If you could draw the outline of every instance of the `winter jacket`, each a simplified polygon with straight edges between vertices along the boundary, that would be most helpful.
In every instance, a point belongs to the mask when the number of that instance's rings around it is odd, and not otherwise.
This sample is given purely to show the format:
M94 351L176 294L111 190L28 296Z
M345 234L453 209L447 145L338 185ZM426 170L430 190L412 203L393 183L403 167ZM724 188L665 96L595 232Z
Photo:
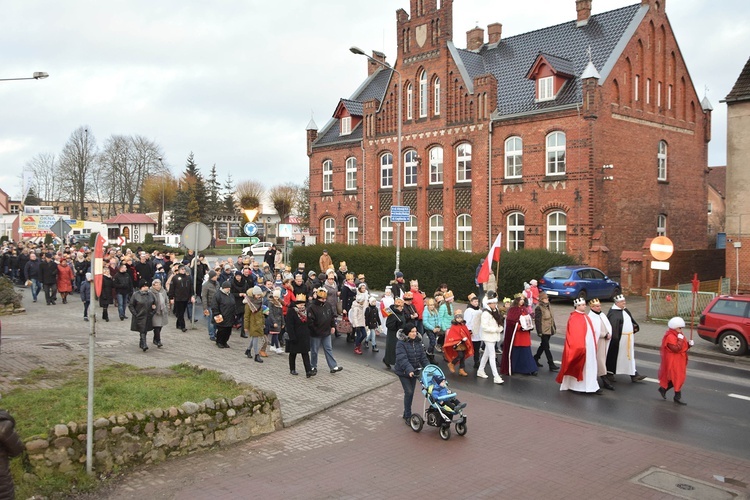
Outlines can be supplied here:
M310 350L310 341L309 320L303 321L295 309L291 308L285 317L285 327L288 337L286 344L287 351L291 354L306 353Z
M341 292L342 310L348 312L351 308L357 294L357 289L353 284L349 282L345 282L341 288Z
M101 293L99 297L99 303L100 307L106 307L113 304L113 298L112 296L114 287L112 278L110 276L102 275L102 284Z
M361 302L358 300L355 300L352 304L348 314L350 322L354 328L361 327L366 327L365 316L365 306L366 294L357 294L358 299L361 297Z
M24 270L25 275L26 279L35 279L40 280L40 262L37 258L37 260L29 260L26 264Z
M284 323L283 307L280 299L273 299L268 300L268 304L269 312L266 324L268 325L267 329L269 333L278 333L283 331Z
M335 327L335 317L333 312L328 304L322 303L318 300L314 300L308 308L308 324L311 337L322 338L331 334L331 329Z
M425 307L425 300L421 292L417 288L413 288L410 290L413 294L412 306L418 315L418 319L423 319L423 315Z
M244 304L243 301L248 290L254 286L249 285L250 281L245 277L241 275L235 275L230 282L231 283L230 292L234 299L236 304L237 312L244 308ZM237 276L241 276L238 280Z
M429 363L422 342L422 337L417 333L416 338L412 340L401 330L397 333L396 356L396 360L394 368L396 375L403 377L408 377L410 372L416 372L426 367Z
M138 274L139 279L145 280L150 286L152 282L154 274L154 268L151 262L148 261L144 263L138 262L134 265L135 269Z
M252 337L262 337L264 334L265 320L266 318L263 312L263 305L261 299L260 303L254 311L248 303L244 303L244 328L248 335Z
M187 302L191 299L193 292L192 280L189 276L179 273L174 275L171 281L168 293L169 298L174 300L177 302Z
M503 326L499 325L488 309L484 309L481 314L481 325L482 339L486 342L499 342L501 338L501 334L503 330Z
M39 280L45 285L56 285L57 283L58 265L54 260L46 261L39 264Z
M455 312L455 303L451 302L452 303L443 302L439 308L439 322L440 326L443 331L447 331L451 327L451 323L453 319Z
M381 324L380 315L379 310L377 305L369 305L365 310L365 324L368 329L377 329Z
M64 293L68 293L72 292L72 283L74 279L74 273L68 264L62 265L58 265L57 286L58 292Z
M14 486L12 477L10 471L10 459L19 455L24 451L25 447L15 429L15 421L11 415L5 410L0 410L0 499L14 499Z
M79 291L82 302L90 302L91 296L91 283L85 280L81 282Z
M130 299L128 307L131 314L131 331L145 332L153 330L152 319L155 312L154 308L155 302L155 297L148 291L139 291L133 293Z
M132 293L134 286L133 280L131 274L127 271L123 272L119 272L114 276L113 280L113 284L115 289L118 294L126 295Z
M201 296L201 298L204 309L210 310L214 295L219 292L219 285L216 281L209 279L203 286Z
M163 327L169 325L169 299L166 291L162 286L158 291L153 287L148 290L154 296L156 308L152 317L152 327Z
M74 262L74 267L76 276L80 276L83 279L85 279L85 275L88 271L90 267L90 262L84 259L80 260L76 259Z
M423 326L425 331L434 331L435 328L439 328L442 329L440 322L439 312L436 308L433 313L426 307L423 314Z
M220 290L215 293L210 307L212 320L215 323L217 327L224 327L222 328L232 327L235 315L236 307L235 301L233 297ZM220 315L224 318L222 322L218 323L213 319Z

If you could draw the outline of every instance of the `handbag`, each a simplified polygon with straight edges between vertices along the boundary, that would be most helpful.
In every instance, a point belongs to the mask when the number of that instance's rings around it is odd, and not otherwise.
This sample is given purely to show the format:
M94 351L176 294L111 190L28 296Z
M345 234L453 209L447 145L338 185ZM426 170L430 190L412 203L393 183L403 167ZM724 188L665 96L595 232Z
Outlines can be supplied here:
M342 334L350 334L353 332L353 328L349 319L345 316L338 322L337 327L337 331Z

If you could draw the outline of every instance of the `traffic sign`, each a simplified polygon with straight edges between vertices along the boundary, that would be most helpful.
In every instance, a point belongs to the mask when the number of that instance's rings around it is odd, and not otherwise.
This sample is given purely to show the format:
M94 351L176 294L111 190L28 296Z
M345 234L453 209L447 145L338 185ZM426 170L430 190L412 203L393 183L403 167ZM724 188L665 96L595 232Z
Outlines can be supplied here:
M119 236L117 240L118 247L119 246L123 246L127 244L127 239L123 236Z
M227 240L227 244L251 244L259 242L258 238L244 237L228 237ZM257 240L253 242L252 240Z
M258 232L258 225L252 222L249 222L244 225L243 229L245 233L249 236L255 236Z
M95 292L97 298L101 296L101 292L103 281L102 272L103 274L103 262L105 238L103 237L101 233L98 233L96 239L94 253L94 267L93 265Z
M391 222L409 222L410 218L410 206L391 206Z
M665 236L658 236L652 240L649 248L651 254L656 260L663 261L667 260L673 254L674 248L672 241Z
M260 239L257 237L251 237L249 238L250 242L248 243L252 244L255 244L260 242Z
M212 237L211 231L208 226L200 222L190 222L183 230L181 234L181 241L185 248L198 252L205 249L210 245Z

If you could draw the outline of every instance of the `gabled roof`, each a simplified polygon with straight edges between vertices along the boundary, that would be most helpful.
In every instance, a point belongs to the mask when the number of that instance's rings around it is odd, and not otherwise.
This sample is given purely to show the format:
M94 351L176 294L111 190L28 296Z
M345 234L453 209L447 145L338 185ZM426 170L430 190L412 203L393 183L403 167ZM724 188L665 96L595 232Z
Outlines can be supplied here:
M355 116L359 117L363 116L363 103L357 101L346 99L341 99L333 115L334 118L338 118L340 116L340 112L341 108L345 108L349 113L350 116Z
M104 224L112 225L123 224L157 224L157 222L153 219L147 215L143 214L133 213L124 213L116 216L105 221L104 220Z
M714 167L710 167L708 170L707 180L709 185L720 195L724 198L726 191L726 166L716 166Z
M574 106L582 101L582 95L580 78L590 60L600 71L600 83L604 82L638 26L648 11L649 6L638 4L591 16L587 25L578 28L575 20L523 34L503 39L496 45L484 45L478 52L455 48L449 42L449 48L469 90L473 93L473 78L490 72L498 80L498 109L493 117L497 118L541 111L559 107ZM577 77L562 88L555 100L535 102L534 81L525 78L530 69L541 53L557 71L568 72ZM590 46L590 59L588 52Z
M749 58L740 75L729 94L725 98L724 102L730 102L750 100L750 60Z
M570 60L552 55L543 53L540 53L537 57L527 73L526 78L532 78L541 64L544 63L548 64L554 73L561 76L570 77L575 76L575 69L573 64Z

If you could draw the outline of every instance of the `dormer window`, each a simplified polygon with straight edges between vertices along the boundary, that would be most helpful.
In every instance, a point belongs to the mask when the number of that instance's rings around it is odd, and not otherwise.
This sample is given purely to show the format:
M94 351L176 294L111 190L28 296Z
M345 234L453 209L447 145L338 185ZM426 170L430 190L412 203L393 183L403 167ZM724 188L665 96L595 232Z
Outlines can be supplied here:
M341 99L332 117L339 120L339 135L342 136L351 135L353 131L357 128L362 121L363 117L363 104L362 102L345 99Z
M553 75L548 77L540 78L537 83L538 85L538 92L537 90L538 100L541 101L551 100L555 98L554 88L554 79Z
M537 57L527 73L526 78L535 81L535 88L536 92L535 99L538 102L554 100L567 82L574 77L574 65L570 60L556 56L541 53Z
M351 118L352 117L348 116L346 117L342 117L340 121L340 135L347 135L351 134Z

